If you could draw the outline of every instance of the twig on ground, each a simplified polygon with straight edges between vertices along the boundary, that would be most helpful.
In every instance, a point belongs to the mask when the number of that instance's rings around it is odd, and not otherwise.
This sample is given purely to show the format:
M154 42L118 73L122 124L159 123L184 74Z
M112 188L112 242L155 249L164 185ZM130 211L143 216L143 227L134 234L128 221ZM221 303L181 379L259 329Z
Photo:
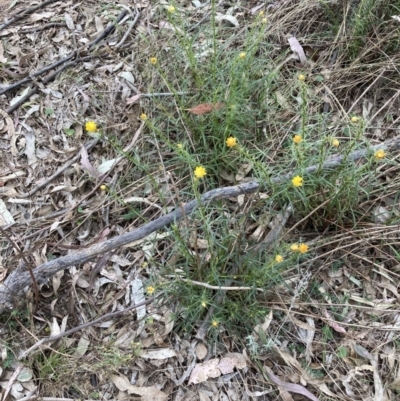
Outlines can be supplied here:
M71 67L81 62L88 61L95 57L99 57L102 55L96 55L92 56L87 56L82 58L76 59L62 66L58 69L50 74L45 78L42 81L43 84L46 84L50 82L60 73L66 69ZM17 109L38 91L39 87L35 86L34 88L29 91L26 95L22 97L15 103L5 111L10 114Z
M15 89L24 84L31 82L34 77L37 77L71 60L78 55L83 50L88 46L89 51L96 44L107 36L111 32L115 29L116 24L118 24L123 17L128 13L125 9L117 18L115 22L108 25L93 41L86 44L82 46L78 49L74 51L69 55L60 60L33 73L30 76L23 79L0 90L0 95L4 94L9 91ZM55 76L66 68L70 67L78 62L81 62L87 60L84 56L83 58L72 61L68 66L58 70L43 80L45 84L52 80ZM32 90L23 101L21 104L27 99L33 95L37 91L37 87L32 89ZM12 106L6 111L10 113L20 106L20 103L18 107ZM86 56L89 57L99 57L102 55L94 55L92 56Z
M37 192L39 190L47 185L54 179L57 177L73 164L81 157L80 151L77 155L72 158L56 171L52 176L48 177L45 181L38 185L28 192L19 195L20 198L26 198L31 196ZM92 148L98 143L98 139L95 139L91 141L85 146L86 150L90 150Z
M215 309L215 305L220 305L225 297L226 293L220 290L214 301L212 306L209 309L205 317L203 322L197 332L195 338L203 342L204 342L206 334L210 327L210 322L214 314ZM237 273L238 267L234 266L230 273L231 276ZM226 287L229 287L233 280L229 278L225 282ZM208 354L211 355L211 353Z
M19 360L23 359L43 344L49 343L57 340L76 332L92 326L101 322L107 319L120 315L137 308L151 303L158 297L152 297L142 302L134 305L133 305L118 311L109 313L102 316L94 320L68 330L55 336L42 339L36 343L31 347L27 350L22 353L18 358Z
M54 27L67 27L67 24L62 22L52 22L54 23L49 23L45 25L38 27L26 30L23 30L19 33L24 33L22 34L28 33L41 31Z
M142 239L154 232L180 220L197 209L199 202L195 199L171 212L132 231L115 237L84 250L52 260L37 267L34 271L36 281L40 284L44 283L57 272L65 269L70 266L84 263L101 254L110 251L137 240ZM400 148L400 136L377 145L364 149L355 151L348 155L338 155L331 158L321 165L314 165L310 166L304 170L304 174L309 174L326 169L333 169L339 166L344 162L355 161L367 156L373 151L379 149L391 151ZM28 273L18 268L11 273L0 287L0 312L12 307L12 302L13 296L17 294L25 287L30 284L31 279ZM200 198L201 203L206 204L214 200L230 198L243 194L248 194L256 192L261 188L267 186L254 181L240 185L214 189L203 194ZM274 184L289 181L293 176L293 171L286 174L272 178L269 183Z
M21 258L23 260L19 261L25 263L25 267L28 271L32 281L33 286L33 290L35 297L35 303L34 310L36 314L36 312L39 305L39 290L33 271L31 264L27 259L24 254L19 247L7 232L0 225L0 231L2 234L9 242L17 253Z
M136 14L128 29L127 30L124 35L120 42L114 47L117 48L117 49L121 47L125 42L129 36L132 30L136 24L140 16L140 12L136 10Z
M183 278L179 276L172 276L170 277L175 278L188 283L191 284L204 287L210 289L214 290L229 291L243 291L254 290L254 289L260 292L264 292L265 291L261 288L247 287L241 286L237 287L229 286L217 286L211 285L207 283L201 282Z
M118 16L115 21L115 22L110 23L98 36L95 40L90 43L88 49L90 50L98 43L107 36L114 30L116 26L128 13L128 12L125 8Z
M252 250L256 252L262 250L269 250L272 246L277 240L281 233L283 228L286 224L289 218L293 211L293 207L290 203L286 208L283 217L282 215L282 220L275 225L274 226L262 242L254 246Z
M47 5L57 1L58 0L47 0L37 5L32 6L17 14L9 20L6 22L0 25L0 31L7 27L13 23L21 19L25 16Z

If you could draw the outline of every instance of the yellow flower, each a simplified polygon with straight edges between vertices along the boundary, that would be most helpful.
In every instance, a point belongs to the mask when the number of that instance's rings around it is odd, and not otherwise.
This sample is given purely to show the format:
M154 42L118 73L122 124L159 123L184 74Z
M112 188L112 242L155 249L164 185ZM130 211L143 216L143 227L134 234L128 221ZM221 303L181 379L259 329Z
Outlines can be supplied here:
M331 146L337 147L341 144L340 143L338 139L333 139L331 143L333 145Z
M100 186L100 190L102 191L106 191L107 187L107 186L103 184L103 185Z
M194 174L197 179L202 178L207 174L206 169L202 166L197 166L194 171Z
M275 261L279 263L283 261L284 258L279 254L277 256L276 254Z
M302 141L303 140L301 135L295 135L293 138L293 142L297 144L301 143Z
M300 74L298 77L298 80L301 81L305 81L306 78L304 74Z
M170 5L167 9L168 12L171 13L175 13L176 9L173 5Z
M239 57L240 59L244 59L246 56L246 52L241 52L240 54L239 52Z
M154 65L157 63L157 58L155 57L151 57L150 59L150 63Z
M183 149L183 145L180 143L178 143L177 146L178 149Z
M146 121L148 118L146 114L144 113L143 112L140 116L140 119L144 121Z
M307 244L303 243L299 245L298 249L300 253L305 253L307 252L309 248Z
M218 326L219 322L217 320L213 320L212 323L211 323L214 328L216 328Z
M292 182L293 186L298 187L302 186L303 184L303 178L300 176L295 176L292 180Z
M264 12L262 9L259 13L260 18L262 16L264 16Z
M266 17L265 16L262 20L262 24L263 22L264 24L268 22L266 21L268 21Z
M201 305L204 309L207 305L208 304L204 301L203 302L202 300Z
M375 158L378 159L383 159L386 155L385 151L381 149L379 151L378 149L375 153Z
M299 250L299 246L296 242L294 245L293 243L290 247L290 248L293 252L297 252Z
M226 140L226 145L231 148L237 145L237 139L234 137L228 137Z
M352 124L353 123L355 123L359 122L360 118L356 116L353 116L351 119Z
M154 293L155 289L153 286L148 286L146 290L149 295L152 295Z
M89 132L97 132L97 124L93 121L88 121L87 123L86 121L85 128L88 133Z

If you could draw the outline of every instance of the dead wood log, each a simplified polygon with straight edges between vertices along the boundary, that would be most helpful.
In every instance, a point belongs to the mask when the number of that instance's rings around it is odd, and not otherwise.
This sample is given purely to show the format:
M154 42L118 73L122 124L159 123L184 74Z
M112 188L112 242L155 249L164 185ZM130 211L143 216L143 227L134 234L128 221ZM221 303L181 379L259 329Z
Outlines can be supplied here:
M38 284L46 283L48 279L58 272L74 265L82 264L98 256L132 242L145 238L152 233L179 221L185 216L190 214L197 209L199 202L195 199L169 213L130 232L120 235L81 251L52 260L37 267L33 272ZM323 164L309 166L302 173L303 175L312 174L317 171L334 169L346 163L353 162L369 155L380 148L389 152L400 148L400 136L379 144L368 148L355 151L347 155L338 155L326 160ZM283 175L271 178L269 183L263 184L254 181L235 186L214 189L203 194L200 199L201 204L207 204L213 201L256 192L269 184L276 184L290 180L294 176L294 171ZM13 307L13 301L20 291L32 283L29 272L20 267L10 273L4 282L0 286L0 313Z

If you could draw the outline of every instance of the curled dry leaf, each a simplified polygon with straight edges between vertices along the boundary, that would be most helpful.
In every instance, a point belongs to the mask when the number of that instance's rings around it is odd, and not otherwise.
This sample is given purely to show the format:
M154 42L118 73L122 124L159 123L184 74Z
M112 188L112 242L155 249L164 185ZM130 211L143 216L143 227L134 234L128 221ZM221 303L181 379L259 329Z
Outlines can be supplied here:
M320 400L316 397L309 391L304 387L301 385L290 383L285 382L281 380L276 376L274 374L271 369L267 366L263 366L270 380L277 385L282 387L286 390L290 392L295 392L293 393L301 394L313 401L318 401Z
M307 65L307 59L304 51L303 48L298 41L296 37L292 37L288 39L288 42L293 52L297 53L301 63L305 65L306 63Z
M215 110L219 110L225 107L225 103L204 103L193 107L187 110L196 115L203 115L211 112Z
M246 367L246 361L243 355L239 353L229 353L224 357L219 360L218 358L212 359L202 363L196 364L192 372L189 380L189 384L197 384L205 381L209 378L216 378L223 374L227 374L232 372L235 367L238 369L242 369Z
M168 400L168 395L154 387L149 387L135 386L131 385L128 379L124 376L112 375L110 379L119 390L125 392L125 390L129 394L133 394L140 395L142 401L158 400L159 401Z
M327 318L327 322L326 323L336 331L342 333L346 333L346 330L335 321L332 318L326 309L325 308L324 313L325 317Z

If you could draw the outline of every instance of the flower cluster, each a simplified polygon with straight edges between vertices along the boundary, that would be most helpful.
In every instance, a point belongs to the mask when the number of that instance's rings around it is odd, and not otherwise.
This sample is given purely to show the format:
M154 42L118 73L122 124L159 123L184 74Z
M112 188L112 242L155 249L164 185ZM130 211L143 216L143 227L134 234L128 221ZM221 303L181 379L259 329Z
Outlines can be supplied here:
M308 252L309 248L307 244L303 243L298 244L296 243L295 243L291 245L290 248L293 252L298 252L303 254L307 252Z

